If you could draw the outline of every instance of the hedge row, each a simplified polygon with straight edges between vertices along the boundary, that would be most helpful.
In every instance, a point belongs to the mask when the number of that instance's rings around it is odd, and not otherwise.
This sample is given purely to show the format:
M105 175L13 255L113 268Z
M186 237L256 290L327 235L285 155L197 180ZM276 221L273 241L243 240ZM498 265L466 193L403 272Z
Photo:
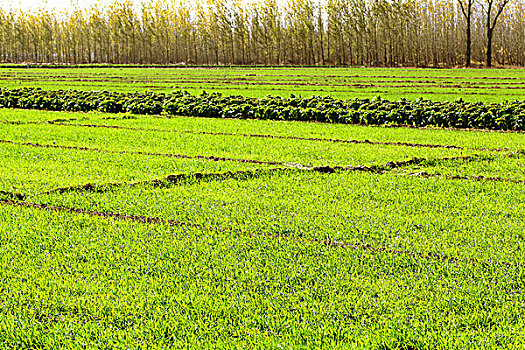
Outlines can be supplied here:
M158 114L199 117L309 121L350 124L379 125L391 124L423 127L427 126L500 130L525 130L525 100L499 103L467 103L460 99L452 102L433 102L425 99L390 101L379 98L342 100L317 96L305 98L292 96L288 98L279 97L251 98L239 96L223 96L219 93L203 93L199 95L192 95L182 90L168 94L147 92L139 93L122 93L118 92L63 90L51 91L38 88L24 88L22 89L0 89L0 107L62 111L97 111L111 113Z

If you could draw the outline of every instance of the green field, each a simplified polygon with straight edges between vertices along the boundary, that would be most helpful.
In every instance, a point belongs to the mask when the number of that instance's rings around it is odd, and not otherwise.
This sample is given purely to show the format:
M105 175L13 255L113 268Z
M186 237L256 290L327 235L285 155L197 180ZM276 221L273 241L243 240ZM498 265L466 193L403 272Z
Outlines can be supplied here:
M196 348L239 349L515 349L525 347L525 139L524 133L426 128L409 128L263 120L223 119L142 115L0 109L0 349L147 349ZM315 88L342 98L377 95L372 88L346 89L337 82L371 79L385 91L383 98L420 97L423 91L435 91L431 98L446 101L460 96L471 101L502 101L512 98L523 99L523 92L513 86L525 86L524 70L250 69L2 69L2 87L33 86L52 89L170 90L170 84L199 92L203 89L253 96L319 93ZM280 73L279 82L313 82L327 86L270 85ZM437 82L433 88L414 81L423 77ZM412 81L411 88L394 87L400 79ZM242 90L227 81L231 79L243 85ZM451 80L462 87L446 87ZM488 84L482 89L471 83Z
M330 95L335 98L373 97L379 95L385 99L396 100L403 97L409 99L423 98L442 101L453 100L460 97L466 101L500 102L506 100L521 99L525 98L525 69L432 69L342 68L255 68L239 67L235 68L66 68L55 69L35 68L0 68L0 87L14 88L27 87L40 87L44 89L75 89L120 91L124 92L148 90L158 92L167 92L175 90L185 90L195 94L204 90L221 92L226 95L240 95L254 97L263 97L269 94L287 97L292 94L307 97L315 95Z

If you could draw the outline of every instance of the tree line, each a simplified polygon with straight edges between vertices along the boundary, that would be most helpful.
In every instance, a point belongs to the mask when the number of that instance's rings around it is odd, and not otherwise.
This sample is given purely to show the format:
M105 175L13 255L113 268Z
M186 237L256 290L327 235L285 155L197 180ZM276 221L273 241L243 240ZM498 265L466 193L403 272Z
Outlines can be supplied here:
M70 64L93 63L128 64L263 65L338 65L442 67L480 65L525 66L525 0L288 0L284 3L273 0L258 0L248 3L237 0L210 0L196 5L186 0L154 0L137 7L130 1L116 1L109 5L56 13L44 8L36 11L0 10L0 59L4 62L66 63Z

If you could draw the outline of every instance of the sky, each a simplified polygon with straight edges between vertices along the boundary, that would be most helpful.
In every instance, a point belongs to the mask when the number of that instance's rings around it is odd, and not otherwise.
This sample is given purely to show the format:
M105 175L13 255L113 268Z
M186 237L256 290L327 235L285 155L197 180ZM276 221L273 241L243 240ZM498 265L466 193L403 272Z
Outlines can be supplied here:
M25 11L32 10L36 10L42 8L59 11L68 9L79 8L88 8L96 4L100 6L103 6L114 2L116 0L0 0L0 8L6 10L12 9ZM136 10L140 8L141 3L152 1L155 0L131 0L135 5ZM200 0L190 0L189 3L193 2L195 3ZM249 3L255 0L245 0L245 2ZM287 1L285 0L281 0L277 2L280 3Z
M0 7L4 9L19 9L23 11L29 10L33 10L43 8L61 10L74 8L76 6L80 8L91 7L93 4L104 5L113 1L109 0L0 0ZM133 2L140 5L140 0L134 0Z

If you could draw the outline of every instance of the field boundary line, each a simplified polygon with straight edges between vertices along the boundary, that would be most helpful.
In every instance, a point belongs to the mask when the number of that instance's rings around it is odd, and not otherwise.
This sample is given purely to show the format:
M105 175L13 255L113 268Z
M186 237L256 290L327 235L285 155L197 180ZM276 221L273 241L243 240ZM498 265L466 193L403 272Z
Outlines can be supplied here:
M340 241L323 240L314 238L305 240L288 236L270 234L260 231L244 230L237 228L233 228L217 226L207 226L156 217L152 217L143 215L123 214L111 212L101 212L78 208L62 206L54 206L45 204L8 200L0 200L0 204L17 207L30 208L55 212L64 212L76 214L81 214L96 217L123 220L145 224L160 224L177 227L191 227L199 229L203 229L234 232L252 237L262 236L272 238L284 238L301 242L319 243L331 247L350 248L354 250L367 250L376 253L387 253L406 256L424 258L428 260L435 259L439 261L462 262L473 264L475 266L479 265L490 266L495 264L509 267L519 265L497 260L481 261L471 258L459 258L432 252L423 253L404 250L398 250L381 247L375 247L368 244L356 244Z

